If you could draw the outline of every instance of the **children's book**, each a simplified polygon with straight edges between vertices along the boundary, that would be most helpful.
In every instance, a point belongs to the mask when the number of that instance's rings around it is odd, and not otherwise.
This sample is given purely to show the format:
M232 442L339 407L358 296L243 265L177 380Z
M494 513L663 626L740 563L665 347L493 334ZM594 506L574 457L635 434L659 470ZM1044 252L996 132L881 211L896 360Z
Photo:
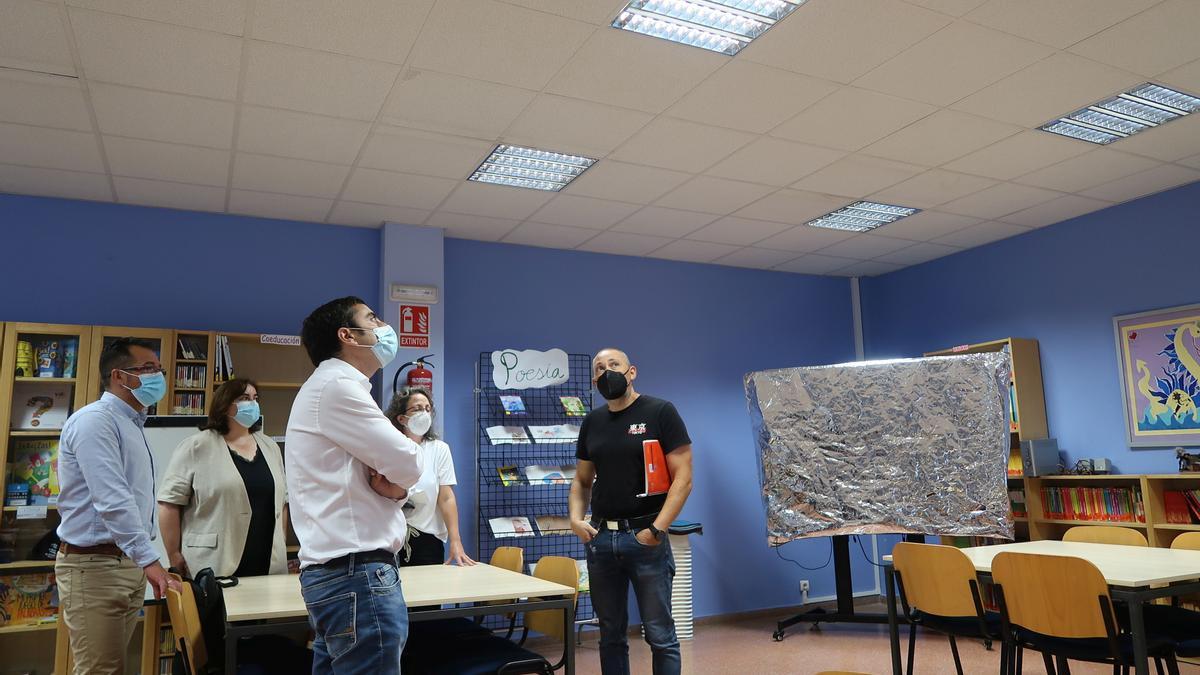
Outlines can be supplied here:
M528 414L522 399L519 395L500 395L499 397L504 411L506 415L523 415Z
M10 476L8 484L23 483L28 486L27 505L53 505L58 503L59 485L57 467L59 443L57 439L39 439L37 440L16 440L12 442L10 458Z
M514 464L497 468L499 475L504 486L512 486L521 482L520 476L518 469Z
M560 400L567 416L586 416L588 411L581 399L576 396L561 396Z
M490 527L495 538L534 536L535 533L532 525L527 517L499 517L488 520Z

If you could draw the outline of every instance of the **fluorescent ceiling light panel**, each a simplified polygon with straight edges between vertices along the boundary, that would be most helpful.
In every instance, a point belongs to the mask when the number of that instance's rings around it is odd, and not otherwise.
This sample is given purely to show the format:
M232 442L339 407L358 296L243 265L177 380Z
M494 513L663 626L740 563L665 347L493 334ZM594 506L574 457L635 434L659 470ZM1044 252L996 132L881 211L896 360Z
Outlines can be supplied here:
M797 9L806 0L631 0L611 24L614 28L627 30L721 53L732 56L771 27Z
M859 201L811 221L807 225L817 227L858 232L865 232L919 212L919 209L865 201Z
M1065 117L1047 123L1040 128L1045 131L1098 144L1107 144L1192 113L1200 108L1200 98L1152 83L1145 83L1125 92L1072 113Z
M590 158L510 145L499 144L467 180L557 192L597 161Z

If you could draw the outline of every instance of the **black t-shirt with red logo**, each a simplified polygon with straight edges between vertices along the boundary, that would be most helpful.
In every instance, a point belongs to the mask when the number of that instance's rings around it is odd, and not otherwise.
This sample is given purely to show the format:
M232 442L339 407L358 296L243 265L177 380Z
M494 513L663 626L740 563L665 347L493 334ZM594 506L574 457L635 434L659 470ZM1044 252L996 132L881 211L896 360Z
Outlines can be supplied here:
M593 462L596 469L596 479L592 488L591 514L595 519L621 519L658 514L665 501L665 494L638 497L646 491L643 441L658 440L665 455L691 443L684 423L673 404L667 401L640 394L630 406L618 412L611 412L606 405L593 409L582 422L576 453L577 458Z

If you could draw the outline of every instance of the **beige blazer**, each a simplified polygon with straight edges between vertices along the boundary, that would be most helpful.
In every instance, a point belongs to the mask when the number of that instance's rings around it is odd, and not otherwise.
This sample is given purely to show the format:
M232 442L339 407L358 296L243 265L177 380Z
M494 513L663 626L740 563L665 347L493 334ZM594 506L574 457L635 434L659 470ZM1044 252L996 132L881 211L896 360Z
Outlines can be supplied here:
M223 437L214 430L206 430L188 437L175 449L158 493L158 501L182 506L181 523L181 551L192 574L210 566L218 576L232 576L241 560L252 512L243 481ZM282 514L287 498L282 456L278 446L271 438L260 432L254 432L254 436L274 478L274 514L276 522L271 554L270 574L287 574L286 548Z

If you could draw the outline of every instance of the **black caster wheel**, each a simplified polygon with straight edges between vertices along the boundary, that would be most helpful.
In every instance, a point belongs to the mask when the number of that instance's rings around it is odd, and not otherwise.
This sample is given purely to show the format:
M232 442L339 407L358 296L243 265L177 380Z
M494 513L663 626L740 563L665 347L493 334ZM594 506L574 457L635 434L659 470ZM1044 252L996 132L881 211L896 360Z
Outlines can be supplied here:
M783 640L785 636L784 630L778 628L772 635L773 641L779 642Z

